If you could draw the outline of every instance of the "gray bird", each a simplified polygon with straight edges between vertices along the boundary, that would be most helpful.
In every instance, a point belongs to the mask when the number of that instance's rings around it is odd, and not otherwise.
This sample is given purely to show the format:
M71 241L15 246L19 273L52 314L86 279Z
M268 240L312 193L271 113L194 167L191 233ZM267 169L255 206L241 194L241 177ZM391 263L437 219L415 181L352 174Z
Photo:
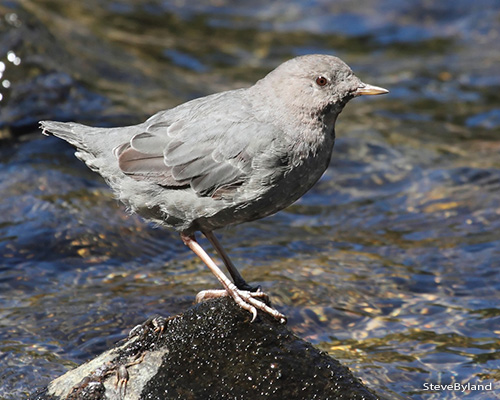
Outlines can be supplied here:
M75 155L91 169L102 175L115 194L130 210L159 225L177 230L184 243L203 260L223 286L224 290L207 290L198 294L197 299L228 295L241 307L252 314L252 322L256 317L258 308L282 322L286 321L285 316L268 305L263 292L248 285L239 273L213 233L215 229L269 216L295 202L317 182L329 165L335 138L334 126L337 117L348 101L357 96L388 93L386 89L362 83L345 63L336 57L324 55L305 55L285 62L249 88L226 91L190 101L168 110L159 112L141 124L127 127L97 128L74 123L41 121L42 133L55 135L76 147ZM211 243L223 261L233 281L224 274L196 240L195 231L201 231Z

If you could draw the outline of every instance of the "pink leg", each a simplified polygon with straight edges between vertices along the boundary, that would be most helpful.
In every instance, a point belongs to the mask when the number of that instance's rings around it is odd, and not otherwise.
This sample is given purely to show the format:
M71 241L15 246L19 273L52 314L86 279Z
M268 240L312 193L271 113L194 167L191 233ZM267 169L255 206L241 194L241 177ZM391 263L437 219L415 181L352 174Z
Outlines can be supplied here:
M255 292L257 288L253 288L249 285L248 285L234 265L226 252L218 240L214 233L210 231L211 232L202 232L207 239L208 239L219 255L222 259L226 267L232 278L234 283L238 289L250 291Z
M282 323L286 323L286 317L260 300L258 299L266 296L261 292L251 292L238 289L224 274L199 244L196 240L194 235L186 235L181 233L181 237L183 241L208 267L224 287L225 291L209 291L201 292L197 297L197 299L222 296L227 295L231 296L238 305L252 314L252 323L257 315L257 309L265 312L277 319Z

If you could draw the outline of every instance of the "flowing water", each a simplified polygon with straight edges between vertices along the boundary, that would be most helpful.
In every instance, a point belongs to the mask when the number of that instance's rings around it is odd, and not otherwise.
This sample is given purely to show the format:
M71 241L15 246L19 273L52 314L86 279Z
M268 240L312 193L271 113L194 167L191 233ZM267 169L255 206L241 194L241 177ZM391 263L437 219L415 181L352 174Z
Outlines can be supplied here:
M178 0L94 0L69 2L61 0L9 0L0 2L0 137L0 297L0 399L17 400L114 344L134 326L154 314L171 315L190 307L197 291L218 285L205 266L189 252L175 233L157 229L126 213L99 177L77 160L70 145L41 135L35 126L39 119L73 120L103 126L132 124L157 111L209 93L250 85L284 60L301 54L324 53L342 57L363 81L390 89L390 95L352 100L337 121L337 141L331 166L317 185L296 204L272 217L223 230L218 235L247 280L259 284L270 294L275 306L288 315L290 329L350 367L365 384L387 398L432 399L500 399L500 89L500 2L492 0L254 1L203 0L195 3ZM460 384L470 386L454 390L430 389L430 385Z

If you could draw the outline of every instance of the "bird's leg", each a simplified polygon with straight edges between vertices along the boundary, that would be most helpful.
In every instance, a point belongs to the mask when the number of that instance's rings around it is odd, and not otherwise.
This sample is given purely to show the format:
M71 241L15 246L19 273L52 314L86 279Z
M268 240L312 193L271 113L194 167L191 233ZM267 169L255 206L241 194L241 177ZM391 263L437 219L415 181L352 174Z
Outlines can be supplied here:
M207 297L218 297L227 295L231 296L238 305L252 314L252 323L257 315L257 309L265 312L272 316L284 324L287 318L282 314L269 306L259 298L267 297L264 293L259 291L253 292L238 289L233 282L230 281L199 244L196 240L194 234L186 235L181 233L181 237L183 241L208 267L224 287L225 291L207 291L199 293L197 297L197 301Z
M212 231L207 231L209 232L201 231L204 235L210 242L217 252L222 259L226 267L232 278L234 283L238 289L243 290L254 292L259 291L260 287L254 287L249 285L244 279L234 265L230 259L229 256L224 249L215 235Z

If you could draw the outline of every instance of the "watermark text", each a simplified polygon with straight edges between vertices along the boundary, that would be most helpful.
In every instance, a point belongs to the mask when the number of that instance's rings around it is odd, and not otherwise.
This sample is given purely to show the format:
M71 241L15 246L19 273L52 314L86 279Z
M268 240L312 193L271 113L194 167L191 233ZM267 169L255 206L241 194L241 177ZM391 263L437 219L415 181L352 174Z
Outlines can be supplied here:
M472 391L489 391L493 390L492 382L485 384L473 384L469 383L463 384L456 382L452 384L443 384L423 383L423 390L440 391L459 391L463 392Z

